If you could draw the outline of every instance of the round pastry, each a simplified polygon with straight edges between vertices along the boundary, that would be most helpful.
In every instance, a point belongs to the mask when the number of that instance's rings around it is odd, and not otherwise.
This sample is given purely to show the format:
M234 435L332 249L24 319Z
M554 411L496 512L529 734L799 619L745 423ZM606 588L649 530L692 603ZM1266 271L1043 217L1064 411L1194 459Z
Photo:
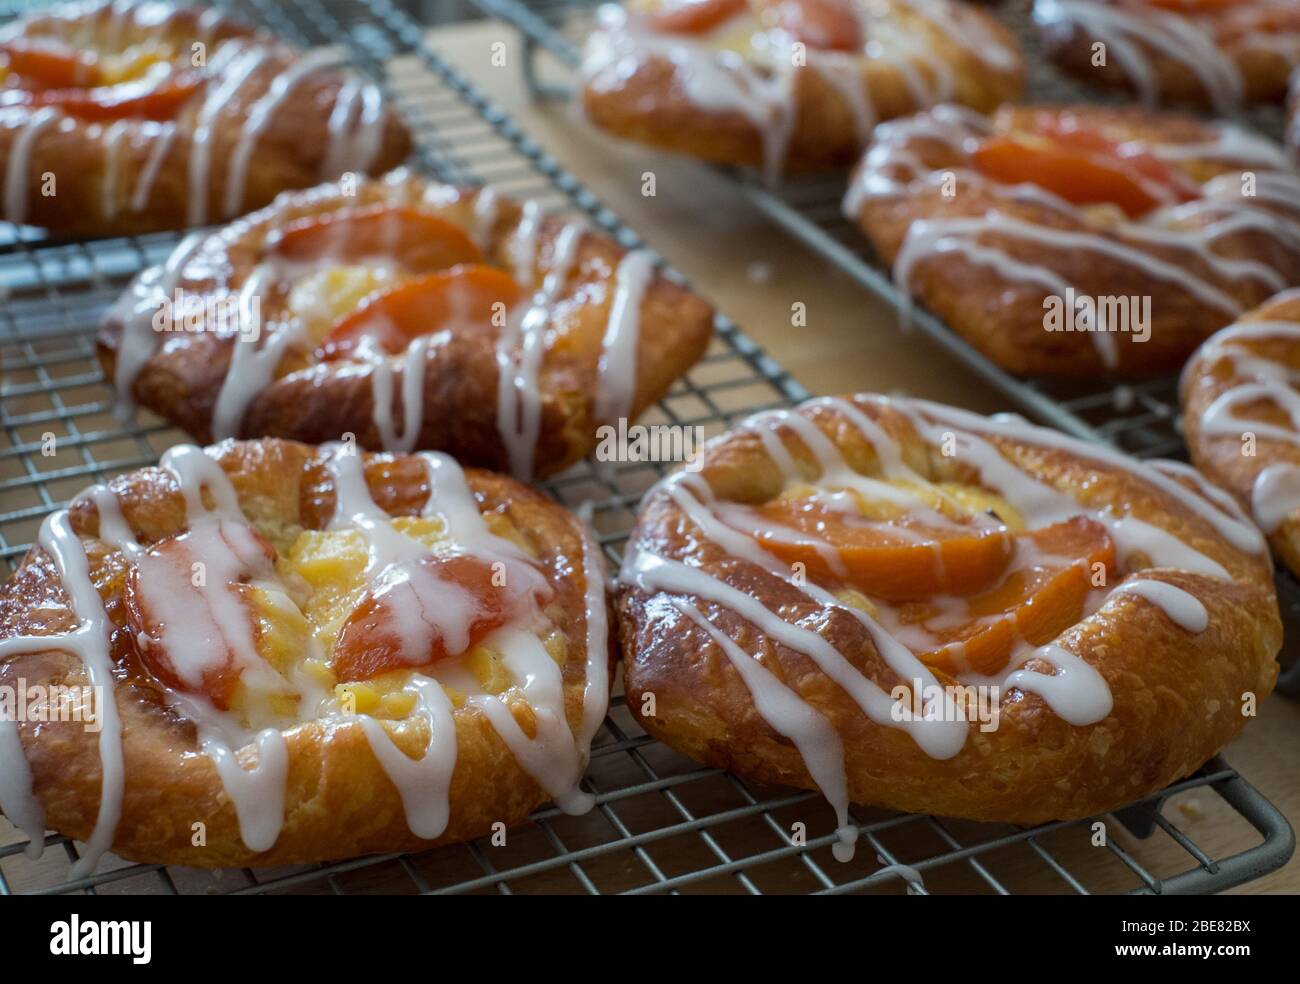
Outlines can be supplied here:
M875 123L950 99L985 111L1020 95L1025 67L1011 33L985 12L951 0L648 0L599 8L598 27L587 43L582 70L581 103L590 121L615 135L720 163L761 166L770 181L780 172L849 164L868 139Z
M468 463L529 477L559 471L596 447L599 425L633 417L659 397L707 349L713 314L709 305L658 273L648 252L626 250L579 222L543 215L536 202L519 204L491 191L431 184L400 170L380 180L328 185L282 196L271 206L221 230L184 241L163 266L145 271L108 315L99 334L99 357L125 404L135 400L201 440L277 435L317 444L351 434L369 450L444 450Z
M650 733L692 758L754 780L822 790L839 813L842 848L852 842L847 803L1026 825L1106 812L1194 771L1242 729L1244 693L1263 698L1273 688L1281 629L1265 543L1228 497L1181 463L1146 464L1010 417L987 418L928 402L861 395L813 400L792 411L761 414L704 446L700 472L676 472L648 494L624 558L617 608L628 704Z
M1135 92L1147 105L1175 102L1211 107L1221 115L1231 115L1247 104L1280 101L1285 94L1288 74L1300 63L1300 7L1292 0L1034 0L1033 13L1048 53L1062 68L1099 85Z
M848 191L844 212L861 225L900 286L997 364L1016 373L1073 376L1102 369L1138 375L1176 369L1205 337L1279 290L1300 282L1300 176L1278 146L1239 128L1133 108L1006 106L990 120L956 107L943 107L881 126Z
M65 3L7 24L0 32L0 160L4 175L4 219L75 236L118 235L198 225L263 207L284 189L305 187L347 172L382 173L402 163L411 147L408 133L394 112L386 108L376 85L346 70L338 55L327 51L301 52L208 9L143 2Z
M544 497L505 476L461 468L444 454L362 456L344 443L325 448L270 440L170 449L160 465L93 487L44 521L37 543L0 593L0 683L25 687L31 702L22 721L0 716L0 810L39 847L48 827L86 844L73 876L90 871L106 850L137 861L205 867L300 863L460 841L520 822L547 797L569 812L592 805L578 785L607 706L611 665L602 559L580 521Z
M1253 514L1256 524L1267 534L1275 555L1294 573L1300 574L1300 401L1293 384L1300 370L1300 289L1282 293L1242 317L1238 322L1211 337L1189 362L1182 377L1183 431L1193 462L1212 481L1233 493Z

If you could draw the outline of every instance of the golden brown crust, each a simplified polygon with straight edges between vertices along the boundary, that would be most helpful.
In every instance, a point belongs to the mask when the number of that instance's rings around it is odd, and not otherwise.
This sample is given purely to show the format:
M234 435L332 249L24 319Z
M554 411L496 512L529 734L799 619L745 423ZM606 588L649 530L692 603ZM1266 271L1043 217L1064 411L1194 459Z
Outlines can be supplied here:
M1203 425L1204 415L1217 398L1237 388L1257 381L1256 377L1235 364L1226 354L1216 335L1188 363L1181 380L1182 430L1193 462L1210 480L1232 493L1246 510L1252 508L1252 491L1261 472L1275 465L1288 464L1300 467L1300 445L1257 432L1252 421L1295 432L1294 423L1284 408L1269 399L1245 400L1232 413L1243 418L1240 433L1207 433ZM1276 364L1280 371L1300 372L1300 338L1274 337L1235 340L1231 349L1243 355L1256 356ZM1233 327L1261 322L1289 322L1300 328L1300 293L1292 289L1247 313ZM1274 553L1293 573L1300 572L1300 510L1296 510L1268 535Z
M71 4L7 25L3 37L47 37L117 51L142 41L170 41L188 67L193 43L205 44L205 60L215 71L169 120L126 118L115 135L114 121L88 121L66 114L36 132L26 164L23 222L69 236L128 235L191 225L190 173L196 158L209 161L202 194L207 196L200 223L264 207L285 189L307 187L332 175L330 119L347 77L338 66L322 66L291 85L255 138L238 202L230 209L225 200L234 158L246 132L250 109L271 91L274 81L304 56L300 51L226 18L208 16L202 7L185 7L169 11L160 23L151 22L161 15L157 4L104 4ZM344 155L343 163L378 175L403 163L411 148L410 134L395 112L386 108L375 130L375 150L363 164L355 151ZM202 104L240 60L233 52L255 50L266 55L216 112L207 141L196 141ZM14 156L37 111L28 107L0 108L0 172Z
M1296 60L1286 52L1300 46L1300 19L1291 0L1247 0L1193 15L1146 7L1143 1L1087 0L1107 14L1118 9L1124 18L1125 27L1110 26L1100 31L1090 28L1091 18L1062 18L1054 0L1040 0L1034 5L1046 54L1064 69L1095 85L1157 97L1163 103L1217 108L1282 100ZM1109 48L1104 64L1097 64L1097 43ZM1199 33L1205 40L1196 44L1182 40ZM1240 93L1230 92L1234 74L1240 85ZM1136 72L1129 64L1134 60L1142 66ZM1252 31L1252 17L1261 18ZM1166 25L1181 23L1181 27L1170 29Z
M894 809L1020 824L1077 818L1109 810L1160 788L1198 768L1245 726L1239 703L1247 691L1262 697L1272 689L1281 631L1267 557L1244 555L1171 494L1119 468L1060 449L987 433L982 437L1030 476L1077 499L1081 512L1111 508L1164 529L1227 568L1231 581L1171 568L1144 571L1142 576L1182 587L1205 603L1210 627L1194 636L1143 599L1115 593L1100 610L1056 640L1102 674L1114 698L1113 710L1096 724L1075 727L1058 717L1037 695L1004 686L998 728L985 734L972 724L961 752L946 760L929 757L906 732L874 723L805 655L780 643L734 612L699 596L686 596L709 620L820 713L842 739L850 799ZM690 757L756 780L816 789L798 751L762 719L744 682L716 644L671 602L683 595L623 584L617 600L627 702L649 732ZM912 687L887 666L863 624L843 609L825 609L782 578L731 555L705 537L663 491L649 494L628 547L695 566L828 640L855 668L887 693L896 686ZM759 504L779 492L783 479L754 430L738 430L709 444L701 473L719 499ZM971 469L922 441L907 415L879 398L855 397L852 404L901 444L903 461L924 476L972 481ZM840 411L822 403L796 409L834 442L854 469L869 475L878 469L877 456L860 432ZM818 471L790 428L777 429L810 478ZM654 694L653 715L639 714L647 694Z
M795 69L785 92L769 78L770 100L790 128L775 119L770 126L755 121L771 108L757 95L752 100L753 112L690 98L681 68L653 46L630 58L596 57L590 50L581 93L583 111L593 124L617 136L718 163L753 166L778 165L782 170L804 171L850 164L861 148L859 125L911 113L938 99L948 99L986 111L1020 96L1024 72L1013 35L984 11L942 1L949 20L947 31L903 0L886 0L872 8L875 17L886 15L900 35L915 35L925 57L873 58L809 51L806 65ZM981 60L979 50L959 44L950 30L959 31L966 20L978 25L979 37L989 37L1012 54L1014 65L999 69ZM751 64L742 70L721 63L711 68L743 92L755 84L748 76L765 77L765 70ZM857 109L845 95L845 87L860 87L863 109ZM758 0L750 5L761 18L772 3ZM658 45L695 39L658 35ZM922 101L916 87L939 95ZM768 160L773 150L782 150L780 161Z
M909 271L910 294L998 365L1019 374L1072 376L1112 369L1124 374L1148 374L1176 370L1201 341L1233 319L1233 306L1241 311L1262 302L1277 285L1231 267L1234 261L1262 264L1284 283L1300 282L1300 250L1265 223L1242 222L1231 233L1220 228L1208 253L1200 231L1221 220L1243 201L1237 196L1221 195L1224 207L1194 212L1168 225L1152 225L1153 232L1175 229L1186 234L1182 245L1139 237L1121 227L1118 211L1062 208L1015 192L975 174L966 148L927 136L923 127L900 140L883 127L876 148L891 140L897 155L866 154L854 179L854 188L876 181L896 186L898 193L849 197L849 208L884 262L893 267L915 223L984 219L990 212L1067 237L1051 241L984 229L976 241L1005 255L1012 263L1045 269L1061 284L1091 298L1150 298L1150 338L1139 342L1140 333L1112 332L1116 363L1108 368L1093 331L1048 331L1045 302L1052 291L1032 278L1005 273L958 250L922 255ZM1213 127L1190 117L1131 108L1066 106L1005 108L996 116L996 132L1019 129L1044 109L1070 116L1118 143L1134 139L1150 146L1214 144L1221 136ZM1178 156L1177 169L1203 186L1216 177L1241 173L1243 163L1224 156ZM1261 195L1250 207L1293 222L1293 212ZM1188 289L1180 278L1189 278L1226 301L1212 301ZM1135 261L1135 253L1172 271L1163 275ZM1077 234L1098 237L1097 247L1080 247ZM955 194L937 179L946 173L955 175ZM899 123L933 119L935 110Z
M595 399L601 344L613 297L613 273L627 251L600 233L584 232L555 317L557 340L548 340L537 384L541 422L534 460L538 476L560 471L590 452L596 445ZM343 191L338 184L282 195L271 207L240 220L205 241L177 286L199 297L218 297L237 290L263 256L266 240L294 219L382 203L416 205L467 230L476 229L475 206L480 190L431 184L400 171ZM441 332L442 341L428 349L423 374L423 409L417 448L445 450L463 462L498 470L510 469L509 455L498 429L498 370L495 334L476 329ZM238 436L278 436L317 444L352 433L364 448L382 448L382 438L375 421L371 363L351 361L318 362L307 346L295 346L281 364L278 377L250 401ZM202 331L182 333L161 343L134 380L134 399L203 441L212 440L212 413L236 344L236 335ZM688 290L656 272L643 295L635 362L636 386L629 416L633 418L662 395L705 352L712 333L713 309ZM511 250L524 213L520 204L499 196L492 228L484 230L487 263L512 270ZM107 375L112 378L124 327L124 314L112 311L101 327L97 349ZM548 215L538 227L535 287L553 262L556 237L566 222ZM394 370L394 420L403 420L402 384L405 368Z
M359 723L347 718L301 724L286 733L289 760L284 828L272 849L254 854L243 845L235 812L210 759L198 750L195 727L164 704L160 685L142 667L124 625L123 592L127 565L121 553L96 538L100 518L91 500L82 497L71 508L72 525L88 551L91 573L113 625L126 777L122 816L112 850L122 857L145 862L210 867L301 863L383 851L416 850L486 834L493 823L517 824L548 797L519 764L481 712L466 704L455 711L457 754L450 792L450 822L436 842L411 834L397 790L375 758ZM571 728L579 729L586 676L584 534L579 521L542 495L504 476L469 469L465 475L483 513L502 513L525 536L556 596L548 609L569 640L563 672L566 712ZM233 483L248 521L274 541L298 528L319 529L332 514L334 494L320 451L295 442L226 442L210 450ZM20 723L21 739L48 827L81 841L90 836L99 806L101 769L96 736L74 721L55 724ZM68 599L49 556L37 546L0 591L0 637L64 633L75 625ZM188 520L180 491L169 473L152 467L112 480L125 519L143 545L185 529ZM417 515L428 494L423 464L409 456L367 455L366 478L376 504L394 515ZM52 650L0 661L0 684L83 685L87 678L77 657ZM386 728L405 753L419 758L429 737L419 717ZM205 825L206 845L193 845L195 823ZM257 759L250 746L238 752L246 767Z

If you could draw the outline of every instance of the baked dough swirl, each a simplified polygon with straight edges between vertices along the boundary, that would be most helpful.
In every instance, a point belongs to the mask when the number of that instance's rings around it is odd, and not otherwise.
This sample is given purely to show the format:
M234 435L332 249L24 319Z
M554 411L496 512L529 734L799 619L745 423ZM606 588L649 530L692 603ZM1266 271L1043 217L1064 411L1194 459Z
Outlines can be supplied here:
M857 834L847 815L849 801L979 820L1027 824L1089 816L1146 795L1198 768L1244 727L1243 694L1262 697L1273 688L1281 629L1264 540L1228 496L1178 462L1145 463L1008 417L985 418L936 403L863 395L813 400L794 410L760 414L706 445L699 472L680 470L648 494L624 556L617 606L628 705L650 733L692 758L757 781L820 789L839 813L842 856ZM996 717L972 717L976 687L998 708Z
M1133 108L1045 106L1004 107L991 120L950 105L880 126L845 198L845 214L860 224L899 285L996 363L1015 373L1065 376L1106 370L1131 375L1176 370L1206 337L1279 290L1300 282L1300 175L1279 146L1239 127Z
M72 877L90 872L105 851L143 862L213 867L309 862L465 840L521 821L545 798L578 813L592 804L578 786L608 699L611 662L602 558L580 521L540 494L503 476L461 468L447 455L361 455L343 444L325 448L268 440L170 449L160 464L93 487L44 521L36 544L0 592L0 683L42 692L49 713L56 687L94 687L98 732L69 716L0 718L0 810L39 846L48 827L86 844Z
M9 23L0 30L0 163L4 175L3 218L73 236L121 235L205 224L263 207L284 189L305 187L347 173L382 173L402 164L411 146L407 130L373 83L348 70L338 54L326 49L305 53L236 22L213 8L176 7L150 0L107 0L99 3L63 4Z

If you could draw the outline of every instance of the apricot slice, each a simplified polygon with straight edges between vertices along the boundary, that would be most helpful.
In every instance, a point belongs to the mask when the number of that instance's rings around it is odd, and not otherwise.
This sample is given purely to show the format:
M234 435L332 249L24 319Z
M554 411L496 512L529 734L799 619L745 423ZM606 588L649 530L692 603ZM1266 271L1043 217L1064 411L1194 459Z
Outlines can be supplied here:
M967 595L987 588L1002 574L1012 555L1012 536L1004 529L985 529L962 525L933 528L905 522L893 527L859 520L808 498L771 501L757 510L760 516L786 530L757 530L756 537L766 548L789 563L802 562L811 577L842 581L867 595L890 601L920 600L939 594ZM826 560L827 546L833 550L839 565Z
M671 0L662 9L648 15L646 22L651 29L663 33L686 34L704 34L747 9L747 0L675 0Z
M102 80L102 73L95 55L50 39L30 38L15 38L0 44L0 52L5 58L5 66L24 83L33 83L36 88L63 89L98 86Z
M483 253L461 228L445 220L412 207L381 205L344 210L303 218L290 223L270 244L272 253L284 259L300 262L331 260L344 264L379 258L395 261L412 274L431 273L461 264L482 263Z
M237 652L247 644L256 645L256 629L245 582L253 573L270 573L275 554L272 545L248 526L222 521L214 531L189 531L162 539L149 548L127 576L125 595L127 622L144 666L161 682L174 690L205 695L217 708L228 711L245 666Z
M1093 585L1093 565L1102 563L1109 577L1114 571L1116 559L1114 544L1103 525L1085 517L1076 518L1020 536L1021 546L1030 548L1032 566L1011 572L996 589L967 601L967 615L973 620L997 616L992 622L972 622L949 635L944 645L919 656L928 664L954 674L966 670L989 676L1006 667L1018 638L1036 647L1050 642L1078 621Z
M856 13L853 0L780 0L776 7L777 24L796 40L814 49L842 51L860 50L864 43L862 25Z
M1157 189L1163 189L1167 198L1185 202L1199 195L1199 187L1186 176L1134 144L1117 144L1096 131L1040 113L1033 132L992 136L982 141L971 155L976 170L998 182L1010 184L1032 183L1078 205L1109 203L1119 206L1131 219L1145 214L1164 202Z
M203 83L196 74L170 76L162 81L141 80L91 89L66 89L35 93L29 104L40 106L56 106L68 114L91 122L131 118L155 120L166 120L175 117L180 108L193 97Z
M319 350L319 357L327 360L342 357L367 341L389 355L400 353L415 339L457 324L485 327L500 321L506 311L519 300L522 292L515 280L504 272L482 265L459 266L445 272L425 275L373 295L332 327Z
M339 682L367 680L385 672L426 667L469 650L496 629L512 621L541 582L539 574L521 566L506 570L504 586L496 584L493 565L481 558L467 554L429 555L404 564L399 576L367 594L344 622L333 650L332 665Z

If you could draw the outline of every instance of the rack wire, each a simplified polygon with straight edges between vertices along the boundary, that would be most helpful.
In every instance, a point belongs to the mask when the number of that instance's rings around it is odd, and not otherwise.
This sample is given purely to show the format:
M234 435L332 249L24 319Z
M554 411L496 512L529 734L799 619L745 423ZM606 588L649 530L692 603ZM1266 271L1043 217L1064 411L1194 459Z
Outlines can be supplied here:
M831 860L835 817L818 795L762 786L690 762L646 735L617 698L594 746L585 786L598 804L586 817L570 817L544 807L499 847L485 840L424 852L268 870L234 869L212 872L112 860L93 876L68 880L77 844L53 835L38 863L23 857L24 839L0 819L0 893L517 893L542 892L633 893L1116 892L1159 894L1218 891L1249 881L1286 863L1295 839L1284 817L1227 764L1217 758L1191 777L1110 817L1024 829L855 807L862 835L859 857L846 865ZM51 242L28 230L14 230L0 246L0 284L8 291L0 322L0 557L15 567L43 516L87 484L148 463L184 436L151 417L126 426L112 417L111 393L94 360L93 332L102 312L136 271L164 257L178 237L167 235L70 243ZM629 247L640 240L429 44L419 24L388 0L357 2L238 0L236 11L303 45L338 44L385 89L416 135L418 167L443 181L485 181L558 211L581 212ZM729 321L719 319L716 339L705 357L648 416L648 422L670 422L716 432L755 410L793 404L807 393ZM606 554L615 563L641 493L660 477L659 465L583 463L543 485L559 502L588 513ZM1215 847L1197 842L1212 822ZM50 434L58 451L46 456Z

